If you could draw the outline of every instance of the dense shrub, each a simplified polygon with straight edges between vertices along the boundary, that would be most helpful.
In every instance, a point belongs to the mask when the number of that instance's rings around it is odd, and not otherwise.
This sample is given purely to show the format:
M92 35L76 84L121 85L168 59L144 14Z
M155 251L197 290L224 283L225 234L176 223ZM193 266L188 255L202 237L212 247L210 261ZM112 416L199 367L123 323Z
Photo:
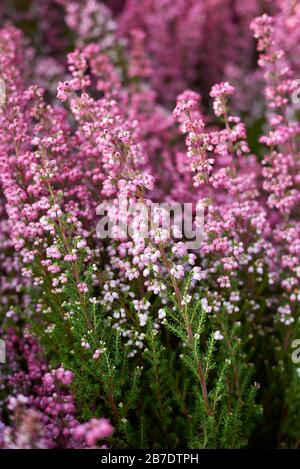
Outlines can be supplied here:
M298 97L300 13L299 4L289 0L235 2L224 0L133 0L105 3L94 0L34 0L26 2L1 2L0 58L1 100L0 119L0 289L1 338L6 342L6 363L1 364L0 397L0 445L4 448L64 448L106 446L117 448L232 448L251 447L298 448L300 444L300 377L294 340L299 339L300 263L300 134ZM186 238L180 238L175 219L168 231L169 212L161 206L153 212L153 204L194 204L192 228L203 237L200 245L190 248ZM132 229L129 236L113 227L113 236L104 239L99 234L105 212L107 222L130 220ZM145 237L145 213L132 214L134 203L144 207L152 223ZM127 200L125 210L119 203Z

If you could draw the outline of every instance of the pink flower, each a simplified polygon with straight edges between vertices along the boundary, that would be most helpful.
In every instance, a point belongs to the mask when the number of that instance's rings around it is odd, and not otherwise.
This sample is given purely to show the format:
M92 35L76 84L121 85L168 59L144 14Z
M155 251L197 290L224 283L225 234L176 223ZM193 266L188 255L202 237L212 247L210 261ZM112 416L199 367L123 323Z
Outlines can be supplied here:
M82 282L81 282L77 284L77 287L80 293L87 293L88 291L88 287L86 283Z

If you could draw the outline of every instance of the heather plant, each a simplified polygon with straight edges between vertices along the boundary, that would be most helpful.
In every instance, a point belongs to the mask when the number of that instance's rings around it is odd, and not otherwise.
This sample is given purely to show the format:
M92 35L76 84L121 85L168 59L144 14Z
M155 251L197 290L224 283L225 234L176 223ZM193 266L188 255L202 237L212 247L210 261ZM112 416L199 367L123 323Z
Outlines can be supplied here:
M56 0L43 6L60 18L54 31L44 23L37 25L45 33L44 48L34 46L37 30L33 28L30 49L27 29L18 20L25 13L7 10L6 14L19 28L8 22L0 31L0 76L5 84L5 99L0 110L0 293L1 337L6 342L6 363L1 364L0 397L0 448L84 448L104 446L114 448L299 448L299 370L292 360L292 343L299 337L299 128L297 104L292 101L299 65L292 51L297 39L298 4L281 2L263 7L260 1L238 6L233 2L200 2L128 2L118 10L93 0L71 1ZM192 218L180 220L201 236L201 245L191 248L167 208L192 203ZM254 76L252 93L258 101L256 111L243 91L251 81ZM225 30L232 45L219 52L219 37ZM27 13L35 24L40 13L31 1ZM209 41L206 55L198 56L199 45ZM258 68L253 62L255 39L257 43ZM276 12L254 18L262 9ZM53 73L42 73L52 63ZM118 229L129 222L129 232ZM210 76L202 76L209 63ZM237 76L234 86L226 78ZM133 212L135 206L143 207L140 213Z

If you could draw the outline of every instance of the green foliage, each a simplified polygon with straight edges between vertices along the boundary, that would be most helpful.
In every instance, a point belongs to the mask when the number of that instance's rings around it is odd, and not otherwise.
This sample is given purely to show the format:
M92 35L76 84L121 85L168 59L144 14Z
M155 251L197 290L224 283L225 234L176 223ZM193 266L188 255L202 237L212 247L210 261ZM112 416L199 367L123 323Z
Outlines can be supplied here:
M168 295L170 299L169 306L164 308L167 315L158 331L152 318L157 316L158 304L151 302L152 313L144 329L144 346L135 356L130 356L130 346L125 344L121 331L113 328L111 318L101 303L93 301L98 292L92 283L93 263L86 264L80 255L75 264L64 263L63 268L68 280L61 290L55 291L50 283L47 272L42 272L40 258L35 258L32 271L44 279L42 293L34 289L29 291L34 306L38 300L41 308L32 314L32 330L39 338L54 367L61 365L75 373L73 388L77 403L78 418L84 421L96 416L109 418L115 429L109 443L113 448L242 448L254 446L299 447L299 415L300 403L299 378L296 367L291 360L291 351L280 345L285 343L288 349L293 337L297 338L297 326L291 325L287 336L280 336L280 326L274 331L274 322L266 323L269 313L263 299L254 325L247 316L247 299L242 300L244 307L236 314L229 314L223 306L217 314L209 313L203 306L201 299L184 305L176 300L170 284ZM61 235L57 240L61 250L70 250L76 241L72 236L72 226L66 227L62 221L60 228ZM134 310L125 292L124 297L131 320L135 321ZM88 291L82 295L77 288L78 281L88 284ZM265 429L271 420L278 423L271 435ZM189 280L187 278L183 290L187 290ZM89 348L83 347L82 341L87 341ZM263 297L264 283L259 287ZM99 350L98 357L93 356L95 350Z
M116 429L109 444L118 448L134 447L147 448L234 448L245 447L256 417L261 409L255 404L256 388L252 383L253 369L247 362L241 351L240 326L224 319L221 326L218 319L205 312L199 301L193 306L169 308L162 328L158 333L150 319L145 330L145 348L134 357L128 358L129 348L125 346L119 331L111 327L111 321L100 305L92 303L90 294L80 295L74 281L74 272L67 272L69 280L60 294L53 293L50 285L44 284L43 311L32 323L33 330L40 338L55 367L60 364L76 373L73 388L80 418L86 420L94 416L107 416ZM82 347L82 338L86 339L93 350L100 350L99 358L94 359L91 350ZM214 331L221 329L225 339L221 341L214 340ZM80 275L89 284L90 271L83 271L79 268ZM53 323L49 333L45 335L45 328Z

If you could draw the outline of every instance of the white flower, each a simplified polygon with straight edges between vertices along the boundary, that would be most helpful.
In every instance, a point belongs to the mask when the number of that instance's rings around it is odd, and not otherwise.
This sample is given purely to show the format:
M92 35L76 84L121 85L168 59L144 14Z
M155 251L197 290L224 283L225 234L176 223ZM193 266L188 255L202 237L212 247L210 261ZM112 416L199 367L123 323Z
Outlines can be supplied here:
M223 340L224 338L224 337L218 329L214 334L214 339L217 340Z
M164 309L162 307L160 310L159 308L158 315L159 319L164 319L166 317L166 313Z

